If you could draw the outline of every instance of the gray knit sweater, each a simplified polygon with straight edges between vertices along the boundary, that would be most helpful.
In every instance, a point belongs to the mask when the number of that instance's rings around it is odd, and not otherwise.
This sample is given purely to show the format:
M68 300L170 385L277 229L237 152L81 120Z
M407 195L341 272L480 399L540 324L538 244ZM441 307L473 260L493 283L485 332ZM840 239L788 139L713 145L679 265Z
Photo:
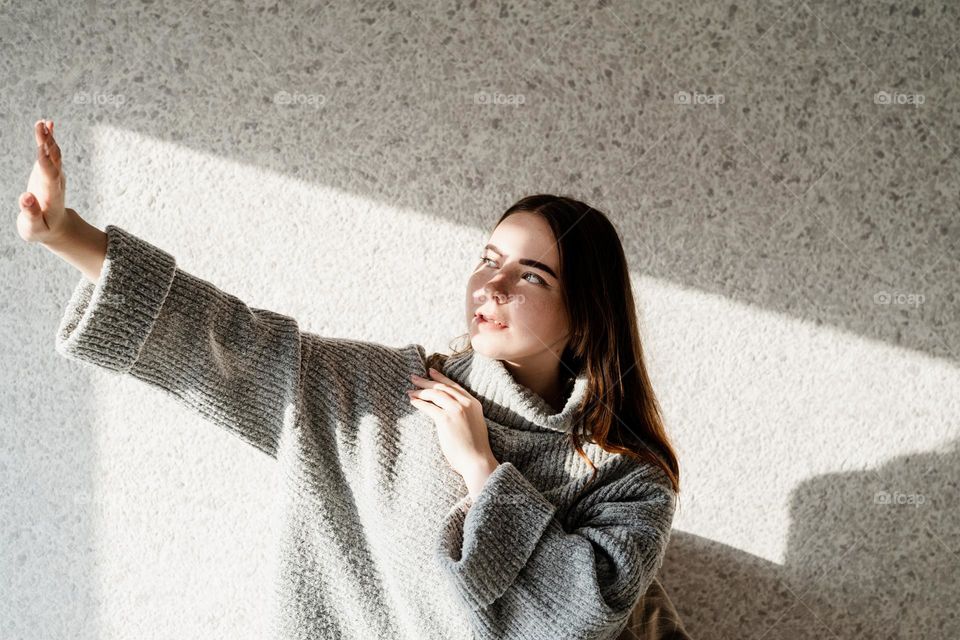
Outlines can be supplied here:
M276 460L283 486L279 571L273 604L276 638L417 639L514 638L518 639L615 638L661 565L670 534L676 498L661 470L589 444L583 446L600 473L585 489L591 470L564 437L587 387L584 374L575 379L565 407L557 414L537 395L515 382L501 362L474 352L449 358L442 371L481 400L498 466L475 501L442 455L432 420L409 403L410 372L426 377L424 348L417 344L395 347L303 332L293 318L254 307L179 268L172 255L119 227L109 224L106 258L97 284L82 277L67 305L56 335L56 352L81 363L131 375L157 388Z

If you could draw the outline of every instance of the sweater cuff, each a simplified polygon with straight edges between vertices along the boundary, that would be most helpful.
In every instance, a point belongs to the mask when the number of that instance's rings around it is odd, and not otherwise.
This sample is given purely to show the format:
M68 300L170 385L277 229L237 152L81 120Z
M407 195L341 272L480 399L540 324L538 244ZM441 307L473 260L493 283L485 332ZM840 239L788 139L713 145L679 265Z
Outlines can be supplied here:
M460 502L447 514L435 556L448 577L471 609L476 610L489 606L500 597L515 580L534 550L554 516L556 508L511 462L502 462L487 479L482 490L474 501L468 497Z
M160 311L174 278L177 263L172 255L115 225L107 225L105 229L108 239L106 253L99 278L95 284L84 276L76 286L60 321L55 339L55 350L67 358L121 372L127 372L136 361Z

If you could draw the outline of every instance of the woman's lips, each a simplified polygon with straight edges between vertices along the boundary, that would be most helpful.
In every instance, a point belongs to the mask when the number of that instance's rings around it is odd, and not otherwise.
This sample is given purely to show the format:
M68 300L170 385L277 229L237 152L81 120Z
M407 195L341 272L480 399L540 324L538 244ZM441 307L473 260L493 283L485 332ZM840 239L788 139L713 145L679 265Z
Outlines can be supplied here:
M476 316L478 327L484 330L489 331L500 331L505 330L509 326L499 326L494 322L486 320L480 316Z

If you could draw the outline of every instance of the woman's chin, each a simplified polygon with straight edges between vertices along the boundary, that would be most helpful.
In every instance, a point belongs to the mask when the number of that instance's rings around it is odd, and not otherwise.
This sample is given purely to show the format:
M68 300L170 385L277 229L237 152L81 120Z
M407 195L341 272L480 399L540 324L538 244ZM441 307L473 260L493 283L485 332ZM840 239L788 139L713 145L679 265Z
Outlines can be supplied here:
M499 359L510 358L514 350L510 340L506 335L487 334L479 332L472 335L470 340L472 349L477 352L490 358Z

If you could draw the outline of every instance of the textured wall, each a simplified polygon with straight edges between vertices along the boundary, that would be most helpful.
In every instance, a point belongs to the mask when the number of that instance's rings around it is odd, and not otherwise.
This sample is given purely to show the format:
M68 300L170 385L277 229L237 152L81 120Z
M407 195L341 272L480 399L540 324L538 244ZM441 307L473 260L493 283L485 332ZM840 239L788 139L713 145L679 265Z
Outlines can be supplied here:
M436 351L467 329L462 307L466 278L498 213L525 193L552 192L581 197L609 214L621 230L632 269L650 364L682 462L683 493L662 580L697 638L954 638L960 636L960 510L960 321L956 285L960 271L958 66L960 13L955 3L716 2L456 3L281 4L104 2L0 4L0 137L0 194L10 216L3 240L3 427L0 431L0 637L263 637L271 571L272 470L266 459L135 381L80 367L55 354L52 340L64 305L80 275L42 248L22 243L12 221L33 160L31 124L41 117L54 119L68 177L68 203L98 227L117 223L176 255L180 265L256 306L291 314L309 331L399 345L415 340Z

